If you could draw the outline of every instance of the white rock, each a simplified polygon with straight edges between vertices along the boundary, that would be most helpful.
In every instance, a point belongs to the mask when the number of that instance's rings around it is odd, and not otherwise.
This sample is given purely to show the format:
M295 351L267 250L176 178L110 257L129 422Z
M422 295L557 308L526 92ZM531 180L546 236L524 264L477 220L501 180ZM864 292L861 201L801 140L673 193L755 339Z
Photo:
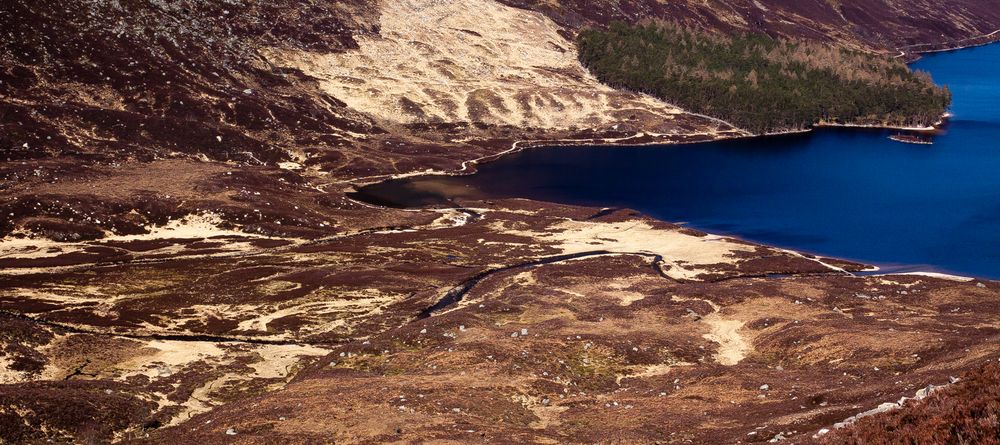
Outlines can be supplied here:
M927 387L917 391L914 398L920 400L928 396L940 388L930 383Z

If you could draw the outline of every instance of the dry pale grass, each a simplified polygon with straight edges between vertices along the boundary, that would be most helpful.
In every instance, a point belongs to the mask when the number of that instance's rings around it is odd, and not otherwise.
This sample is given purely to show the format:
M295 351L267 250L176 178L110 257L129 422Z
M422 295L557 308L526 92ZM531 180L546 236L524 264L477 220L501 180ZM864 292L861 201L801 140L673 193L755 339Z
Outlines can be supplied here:
M432 0L402 0L381 2L380 35L359 36L359 50L333 54L297 51L273 51L267 56L277 64L298 68L320 80L323 88L352 108L372 115L384 122L397 123L472 122L549 129L598 128L620 122L615 112L635 110L658 116L660 121L669 121L681 110L647 96L614 90L600 83L579 65L575 43L559 34L559 27L544 15L485 0L438 1Z

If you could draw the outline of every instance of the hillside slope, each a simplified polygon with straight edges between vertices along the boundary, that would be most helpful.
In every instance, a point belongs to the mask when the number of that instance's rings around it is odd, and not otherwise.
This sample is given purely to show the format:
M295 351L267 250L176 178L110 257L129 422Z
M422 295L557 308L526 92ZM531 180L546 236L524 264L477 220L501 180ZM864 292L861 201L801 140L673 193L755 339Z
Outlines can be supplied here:
M1000 11L991 2L975 0L950 0L945 2L926 0L861 0L839 1L815 0L725 0L694 1L627 0L595 3L584 0L500 0L504 3L544 12L561 24L573 28L616 21L634 22L651 18L659 18L679 22L691 27L729 32L738 31L760 32L775 37L803 38L813 40L831 42L850 47L880 50L895 53L897 49L919 51L981 43L1000 38L1000 33L989 36L1000 28Z
M470 171L479 160L535 144L567 142L691 142L747 135L729 125L647 96L604 86L578 64L575 32L610 20L660 17L717 30L754 29L886 52L908 44L952 45L1000 27L990 1L952 0L939 4L856 0L835 2L743 1L496 2L485 0L280 0L267 2L194 0L41 2L21 0L0 3L0 442L320 443L440 440L544 442L763 441L781 433L809 434L848 415L1000 357L994 320L1000 315L998 284L917 276L851 276L865 266L799 254L698 232L631 213L526 201L460 202L452 209L389 209L348 199L354 185L421 171Z

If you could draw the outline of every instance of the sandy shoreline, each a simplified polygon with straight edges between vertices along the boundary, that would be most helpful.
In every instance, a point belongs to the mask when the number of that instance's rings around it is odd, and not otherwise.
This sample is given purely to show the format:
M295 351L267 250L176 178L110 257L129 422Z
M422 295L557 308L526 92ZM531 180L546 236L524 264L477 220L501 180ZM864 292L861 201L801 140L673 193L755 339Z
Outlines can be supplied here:
M924 133L937 131L944 120L937 122L935 125L923 127L913 127L895 126L881 125L853 124L847 123L843 124L833 123L821 123L813 125L816 128L848 128L863 129L886 130L892 130L916 132Z
M937 44L931 43L908 45L896 48L901 53L895 57L904 57L910 54L916 55L918 59L921 54L929 54L952 51L977 47L991 44L1000 41L1000 29L989 33L964 39L961 41L972 41L980 39L986 39L978 43L974 43L966 45L952 46L937 49L917 50L908 53L905 48L911 48L923 46L932 46Z
M617 147L643 147L657 145L690 145L713 142L730 141L810 133L819 128L845 128L879 130L891 130L921 132L936 132L952 115L946 112L934 125L925 127L912 127L885 125L824 123L813 124L811 128L784 130L759 134L750 134L734 126L737 131L744 132L744 134L730 136L722 132L716 133L694 133L683 135L670 135L645 132L639 132L634 135L620 138L586 139L553 139L517 140L507 150L473 159L462 161L459 168L454 170L428 170L403 173L371 176L342 181L338 183L352 185L356 188L390 180L409 178L419 176L459 176L476 174L475 166L494 161L504 156L517 153L530 148L577 146L588 147L600 146ZM628 141L649 137L679 136L685 137L713 135L713 139L690 141L664 140L648 142L630 142Z

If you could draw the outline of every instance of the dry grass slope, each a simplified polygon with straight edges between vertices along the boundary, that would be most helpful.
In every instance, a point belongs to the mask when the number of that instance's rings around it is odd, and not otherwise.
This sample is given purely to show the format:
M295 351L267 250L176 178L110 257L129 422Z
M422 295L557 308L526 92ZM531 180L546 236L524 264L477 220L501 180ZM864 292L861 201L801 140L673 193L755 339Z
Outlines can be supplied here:
M566 38L560 27L542 14L509 7L489 0L438 1L434 0L403 0L381 3L379 35L358 36L359 50L340 53L325 53L289 50L269 54L270 59L279 65L295 68L320 79L324 90L343 101L353 109L367 113L387 124L483 123L493 125L548 129L582 129L606 127L622 121L629 114L647 114L663 122L646 130L668 132L669 123L680 110L649 97L615 90L601 84L579 66L574 42Z

